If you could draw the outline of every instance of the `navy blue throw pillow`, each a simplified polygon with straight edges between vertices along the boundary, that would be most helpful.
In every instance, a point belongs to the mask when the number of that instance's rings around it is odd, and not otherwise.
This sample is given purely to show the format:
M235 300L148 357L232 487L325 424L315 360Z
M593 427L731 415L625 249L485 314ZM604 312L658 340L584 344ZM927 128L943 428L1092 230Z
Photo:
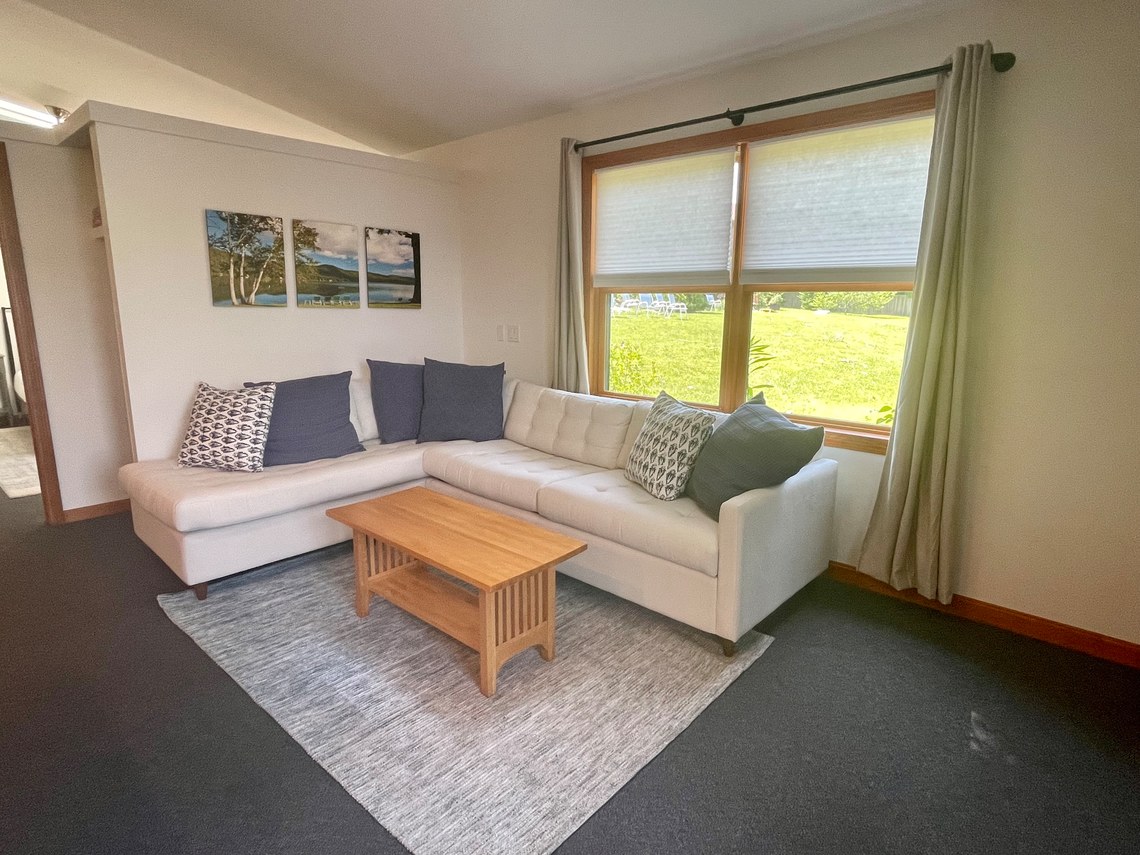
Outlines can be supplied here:
M270 421L263 463L265 467L338 457L363 450L350 419L349 383L351 371L338 374L317 376L276 382L277 389ZM255 387L263 383L246 382L245 387Z
M499 439L503 437L503 392L504 364L476 366L425 359L423 382L423 403L418 438L419 442L465 439L480 441Z
M718 521L722 503L749 490L773 486L783 483L807 464L820 449L824 436L824 428L798 425L764 404L762 394L742 405L715 429L697 456L685 491L704 512Z
M371 397L381 443L389 443L418 438L423 400L424 365L396 363L368 359L371 379Z

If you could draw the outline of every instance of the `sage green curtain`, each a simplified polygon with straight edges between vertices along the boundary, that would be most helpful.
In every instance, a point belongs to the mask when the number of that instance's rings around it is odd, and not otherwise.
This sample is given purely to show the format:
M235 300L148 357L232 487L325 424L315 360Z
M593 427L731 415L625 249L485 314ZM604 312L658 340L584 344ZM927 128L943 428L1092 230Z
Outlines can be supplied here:
M589 393L585 329L583 273L581 155L573 148L577 140L564 138L561 144L561 170L559 192L558 251L556 273L557 305L557 320L554 347L554 387L573 392Z
M976 240L976 164L981 106L992 76L991 44L960 46L953 56L952 70L939 76L936 89L935 128L919 247L912 310L893 428L875 504L859 560L858 569L900 590L914 588L923 596L949 604L955 590L954 550L957 536L959 493L963 475L960 460L968 304Z

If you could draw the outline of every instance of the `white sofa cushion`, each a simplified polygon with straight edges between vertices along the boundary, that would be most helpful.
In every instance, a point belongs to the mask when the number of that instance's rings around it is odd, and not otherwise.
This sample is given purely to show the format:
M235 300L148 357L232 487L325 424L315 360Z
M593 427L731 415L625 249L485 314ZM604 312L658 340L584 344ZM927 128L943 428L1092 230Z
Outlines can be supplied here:
M350 398L350 419L361 443L377 439L379 435L374 408L372 403L370 379L368 376L358 377L354 375L351 379L349 384Z
M627 440L631 418L635 409L635 403L623 400L593 397L547 388L520 380L517 385L505 425L504 437L517 443L555 455L606 469L617 468L620 454Z
M620 451L614 468L625 469L633 447L652 407L652 401L635 401L633 405L628 433Z
M538 512L549 520L586 531L640 551L651 554L715 577L718 569L718 525L702 512L691 499L685 498L667 502L656 499L639 486L628 481L622 470L610 470L545 485L538 493Z
M341 498L423 478L422 456L429 446L408 442L382 445L373 439L364 445L366 450L336 458L271 467L255 473L179 468L173 459L128 464L120 469L120 482L133 501L170 528L183 532L214 528L256 520Z
M506 439L473 443L447 443L434 446L425 452L423 466L427 474L461 489L525 510L536 511L538 491L545 486L563 480L604 471L598 467L550 454Z

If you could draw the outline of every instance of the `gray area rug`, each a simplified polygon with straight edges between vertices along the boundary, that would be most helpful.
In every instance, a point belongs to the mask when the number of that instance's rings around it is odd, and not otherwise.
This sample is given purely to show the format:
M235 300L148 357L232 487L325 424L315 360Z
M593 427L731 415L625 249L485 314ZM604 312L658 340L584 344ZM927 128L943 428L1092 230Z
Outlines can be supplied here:
M40 494L41 490L33 447L30 427L20 427L0 429L0 488L10 499Z
M350 548L341 546L275 564L210 586L209 598L201 603L188 591L158 597L164 611L370 813L416 855L539 855L551 852L655 756L764 651L772 639L754 632L742 639L735 659L725 660L715 639L567 577L558 576L556 660L547 664L534 648L519 654L500 670L496 697L487 699L477 689L478 655L375 596L369 618L357 618L353 605L353 563Z

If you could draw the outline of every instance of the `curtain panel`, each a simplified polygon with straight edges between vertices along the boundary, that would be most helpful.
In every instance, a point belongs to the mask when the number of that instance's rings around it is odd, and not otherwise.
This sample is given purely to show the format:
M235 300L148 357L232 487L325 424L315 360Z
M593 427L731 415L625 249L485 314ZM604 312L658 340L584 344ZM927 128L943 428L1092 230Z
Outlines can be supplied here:
M589 393L585 326L583 270L581 154L573 149L577 140L564 138L561 143L559 198L558 245L556 276L557 316L554 346L554 370L553 387L572 392Z
M950 603L957 579L954 565L961 477L960 447L962 434L967 308L972 284L974 248L976 244L977 197L975 177L981 107L992 75L990 42L959 47L954 53L952 70L939 76L936 88L935 127L918 254L912 316L907 339L894 424L873 512L859 560L858 569L900 590L914 588L925 597Z

